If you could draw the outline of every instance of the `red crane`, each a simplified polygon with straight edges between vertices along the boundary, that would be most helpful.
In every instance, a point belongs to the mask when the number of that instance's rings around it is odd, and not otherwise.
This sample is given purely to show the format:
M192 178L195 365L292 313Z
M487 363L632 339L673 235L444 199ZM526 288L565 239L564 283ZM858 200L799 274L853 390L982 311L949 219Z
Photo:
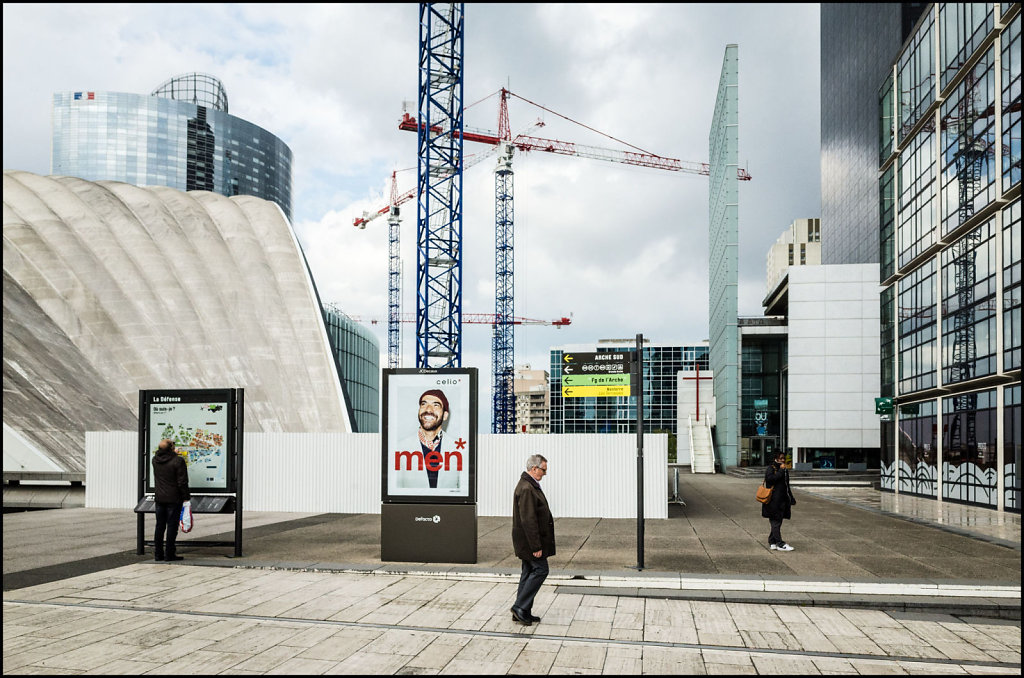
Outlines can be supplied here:
M510 319L511 324L520 325L538 325L553 326L557 328L571 325L571 317L563 317L553 320L544 320L520 317L514 317ZM473 313L463 313L461 322L472 324L483 324L494 325L497 318L495 314ZM350 319L371 324L377 324L382 321L376 318L347 314ZM399 314L398 322L409 323L416 322L415 314Z

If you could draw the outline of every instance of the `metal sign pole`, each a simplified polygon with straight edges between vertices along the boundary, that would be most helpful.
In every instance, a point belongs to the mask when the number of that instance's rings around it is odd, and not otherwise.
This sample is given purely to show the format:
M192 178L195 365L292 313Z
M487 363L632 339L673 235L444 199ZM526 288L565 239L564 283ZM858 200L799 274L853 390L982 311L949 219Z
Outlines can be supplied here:
M235 511L234 557L242 557L243 519L243 459L244 425L244 388L234 389L235 427L233 444L235 457L236 492Z
M643 398L643 333L636 335L636 415L637 439L637 570L644 570L644 483L643 450L644 403Z
M140 423L139 427L138 444L138 501L141 502L145 494L146 464L147 460L146 447L146 414L145 410L146 402L146 391L140 389L139 399L138 419ZM139 512L137 516L137 555L143 555L145 544L145 522L144 513Z

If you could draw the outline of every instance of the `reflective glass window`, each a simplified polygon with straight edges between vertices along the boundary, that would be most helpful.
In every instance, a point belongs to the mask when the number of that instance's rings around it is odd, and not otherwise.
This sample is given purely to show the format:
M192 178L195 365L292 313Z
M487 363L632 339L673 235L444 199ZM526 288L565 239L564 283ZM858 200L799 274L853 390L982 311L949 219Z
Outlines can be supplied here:
M941 81L940 88L944 88L955 76L957 72L977 49L994 26L993 4L989 3L941 3L939 7Z
M904 394L934 387L936 383L936 302L935 259L929 259L925 264L898 282L899 393Z
M934 132L923 128L899 157L898 214L897 241L899 268L903 267L923 252L935 242L936 207L935 202L935 157Z
M895 286L890 286L883 289L880 299L880 350L881 370L880 379L881 391L880 395L884 397L894 397L895 361Z
M937 444L936 435L937 423L936 400L918 402L898 406L899 490L901 492L937 498Z
M929 107L935 99L934 30L934 15L929 10L924 21L906 49L900 57L897 66L897 83L899 95L899 111L900 139L904 138Z
M987 506L995 506L997 501L997 425L996 391L992 389L943 398L943 491L943 498Z
M1021 264L1022 260L1021 203L1019 199L1012 203L1002 211L1003 231L1002 235L1003 257L1002 268L1003 308L1003 366L1004 372L1021 368L1022 312L1022 303Z
M941 107L941 175L943 212L942 216L943 234L948 234L995 199L996 194L995 73L995 50L989 49L944 102Z
M1003 504L1005 508L1021 512L1021 480L1020 476L1022 448L1021 395L1021 385L1017 384L1004 387L1003 395L1004 399L1003 436L1003 467L1004 495Z
M995 221L994 217L964 236L942 252L942 309L943 383L950 384L996 373L996 310Z
M1021 40L1021 15L1020 11L1001 34L1002 95L1002 126L1003 192L1015 185L1019 185L1021 178Z

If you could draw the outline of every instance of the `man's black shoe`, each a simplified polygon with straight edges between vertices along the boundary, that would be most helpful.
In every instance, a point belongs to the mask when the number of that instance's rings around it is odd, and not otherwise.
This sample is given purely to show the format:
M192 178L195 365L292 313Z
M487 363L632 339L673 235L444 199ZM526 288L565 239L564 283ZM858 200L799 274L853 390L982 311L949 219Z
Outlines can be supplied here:
M155 562L164 562L165 560L165 558L161 555L157 556L155 556L154 559Z
M532 621L528 615L526 615L513 606L511 609L513 620L521 624L528 626L532 624Z
M166 562L179 561L183 560L183 556L171 556L166 558Z
M531 614L527 617L534 623L540 623L542 619Z

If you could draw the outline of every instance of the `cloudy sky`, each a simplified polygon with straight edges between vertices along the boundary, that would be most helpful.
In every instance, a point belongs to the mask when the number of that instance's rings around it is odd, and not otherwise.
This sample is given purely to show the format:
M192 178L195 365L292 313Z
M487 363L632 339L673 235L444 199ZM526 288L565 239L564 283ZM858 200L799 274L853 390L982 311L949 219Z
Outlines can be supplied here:
M391 171L416 166L415 134L398 130L403 101L417 101L417 4L243 5L199 4L3 4L3 167L49 174L51 96L57 90L97 90L148 93L171 76L194 71L210 73L224 82L232 113L277 134L294 153L293 220L323 300L336 302L353 316L387 318L387 227L381 218L362 231L352 227L353 218L386 205ZM710 126L725 45L739 44L740 162L754 177L740 185L740 315L759 315L765 291L765 258L768 248L795 218L820 217L819 162L819 10L816 4L549 5L471 3L465 9L465 98L467 126L497 129L497 92L501 87L651 153L691 161L707 161ZM708 177L535 152L515 157L515 315L548 320L572 314L571 327L521 326L516 331L516 363L546 369L550 346L643 335L656 342L698 342L708 337ZM494 313L494 164L486 160L466 171L464 182L464 313ZM621 150L623 145L513 98L510 108L512 131L523 131L541 117L545 125L536 135ZM490 326L463 325L463 365L481 368L481 395L490 394ZM402 228L404 312L415 313L415 201L407 203ZM403 366L414 366L414 324L405 324L403 336ZM386 323L373 326L386 364ZM416 171L400 172L400 191L413 187Z

